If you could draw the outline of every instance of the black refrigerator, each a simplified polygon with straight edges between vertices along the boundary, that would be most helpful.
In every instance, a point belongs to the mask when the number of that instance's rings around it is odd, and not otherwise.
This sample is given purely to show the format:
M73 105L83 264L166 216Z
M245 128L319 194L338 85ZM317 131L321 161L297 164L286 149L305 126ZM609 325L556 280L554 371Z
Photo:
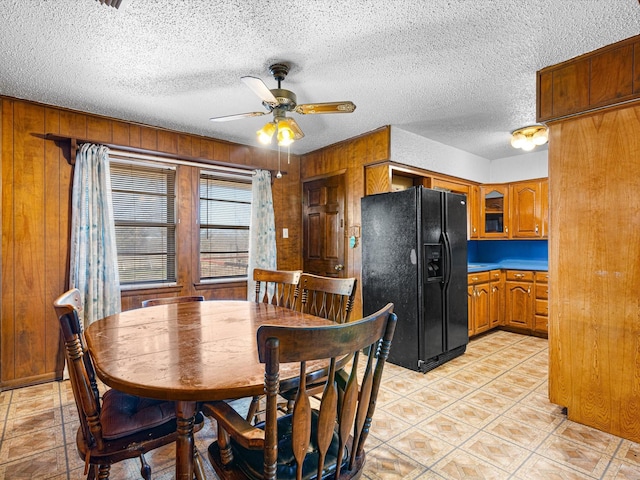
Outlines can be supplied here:
M420 186L397 192L379 194L363 197L361 201L363 311L366 316L393 301L398 320L388 362L418 371L426 372L464 353L468 342L467 275L467 221L466 196L425 188Z

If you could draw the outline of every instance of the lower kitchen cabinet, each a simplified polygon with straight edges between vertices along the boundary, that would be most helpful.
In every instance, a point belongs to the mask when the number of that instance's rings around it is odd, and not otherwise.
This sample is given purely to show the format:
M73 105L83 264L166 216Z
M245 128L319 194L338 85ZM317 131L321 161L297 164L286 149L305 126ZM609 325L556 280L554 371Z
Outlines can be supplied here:
M474 273L468 275L468 308L469 336L476 335L487 331L491 328L490 317L490 271Z
M496 327L504 323L505 297L504 292L505 284L504 275L502 270L490 270L489 289L490 293L489 298L489 318L490 328Z
M468 302L469 336L474 336L497 327L501 327L521 333L547 337L548 327L548 271L496 270L468 274Z
M548 272L535 272L535 313L533 331L537 334L543 334L546 336L548 333Z
M534 284L534 272L530 271L524 271L506 270L505 295L505 326L531 331L533 327L534 298L533 294Z

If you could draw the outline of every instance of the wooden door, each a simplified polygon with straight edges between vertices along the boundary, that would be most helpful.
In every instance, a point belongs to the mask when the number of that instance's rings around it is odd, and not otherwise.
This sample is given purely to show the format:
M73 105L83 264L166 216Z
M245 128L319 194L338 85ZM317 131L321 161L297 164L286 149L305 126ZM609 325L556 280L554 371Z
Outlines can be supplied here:
M303 268L305 272L332 277L343 277L346 270L344 262L344 245L345 241L344 228L345 221L344 208L345 201L344 174L340 174L311 181L304 183L303 190Z
M510 197L511 209L511 219L510 221L512 238L541 238L543 230L541 184L537 181L530 182L519 182L511 185Z

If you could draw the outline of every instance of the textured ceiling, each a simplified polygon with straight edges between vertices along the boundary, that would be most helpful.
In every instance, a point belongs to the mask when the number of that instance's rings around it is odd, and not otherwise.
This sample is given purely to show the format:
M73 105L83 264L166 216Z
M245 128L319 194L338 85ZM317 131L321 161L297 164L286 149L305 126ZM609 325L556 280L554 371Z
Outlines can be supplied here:
M261 77L270 89L277 86L267 69L272 62L287 62L292 68L282 87L296 92L299 103L351 100L358 106L354 114L293 116L307 136L292 145L293 153L304 153L389 124L491 160L518 154L509 145L509 131L535 122L536 71L540 69L640 33L640 6L637 0L347 0L318 1L277 0L123 0L119 10L92 0L0 0L0 94L256 146L255 133L269 117L248 118L226 123L211 123L209 117L264 110L259 99L239 78L244 75Z

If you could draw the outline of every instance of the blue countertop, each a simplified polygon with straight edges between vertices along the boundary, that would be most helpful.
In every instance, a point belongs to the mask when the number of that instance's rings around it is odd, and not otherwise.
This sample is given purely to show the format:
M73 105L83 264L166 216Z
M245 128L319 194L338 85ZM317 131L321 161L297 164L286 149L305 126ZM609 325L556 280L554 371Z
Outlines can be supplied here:
M496 269L522 270L541 271L548 271L548 262L541 260L504 259L498 262L488 263L468 263L468 272L471 273L491 270Z

